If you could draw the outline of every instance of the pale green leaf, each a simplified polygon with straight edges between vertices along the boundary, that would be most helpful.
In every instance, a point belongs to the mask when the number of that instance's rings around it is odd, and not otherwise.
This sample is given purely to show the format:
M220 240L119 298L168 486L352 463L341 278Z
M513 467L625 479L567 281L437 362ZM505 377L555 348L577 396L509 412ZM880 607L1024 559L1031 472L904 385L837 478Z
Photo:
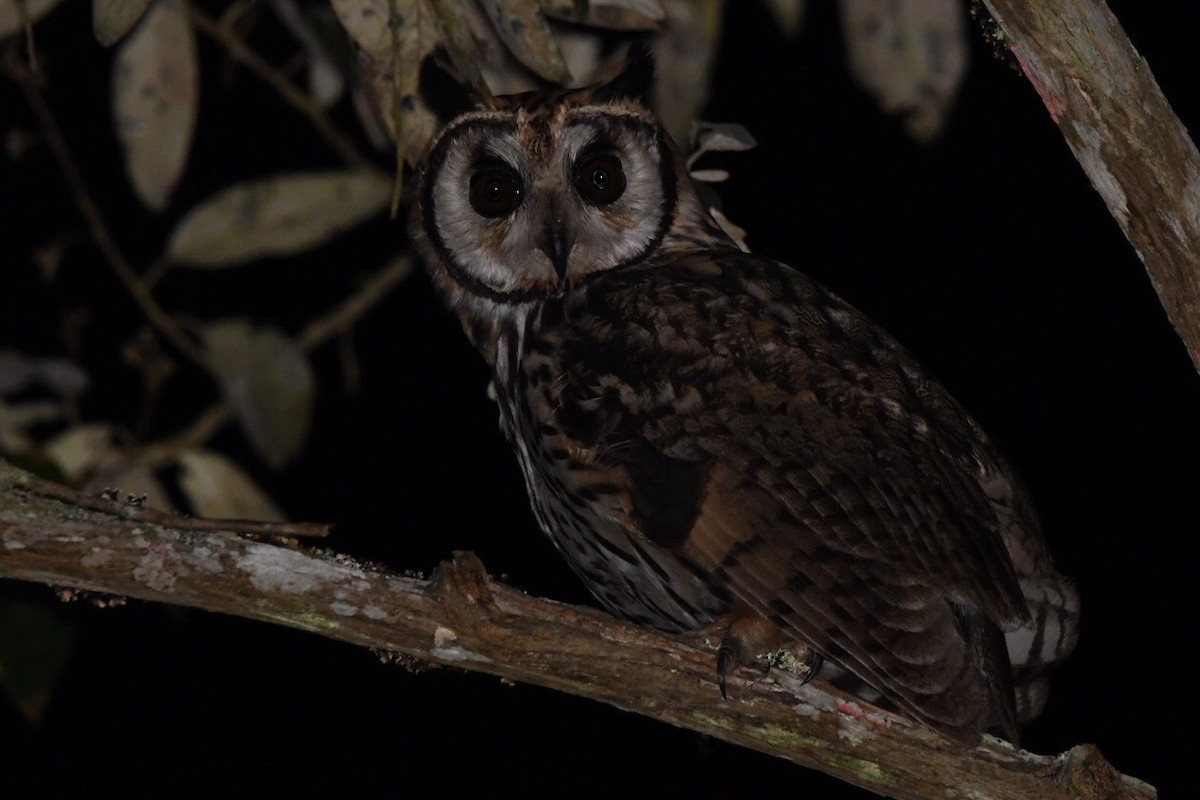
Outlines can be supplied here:
M584 4L576 0L542 0L541 4L545 14L552 18L608 30L631 31L645 31L658 29L665 19L665 12L659 0L590 0Z
M705 169L701 170L693 170L689 173L694 180L707 183L715 183L727 181L731 175L728 171L721 169Z
M195 514L201 517L219 519L238 519L277 522L286 520L281 511L247 473L227 458L214 452L200 449L187 449L178 454L177 461L182 470L180 485Z
M709 212L721 228L734 242L742 252L751 252L746 242L747 231L730 220L718 209L714 207L710 207Z
M920 141L928 141L939 134L966 70L968 46L963 5L958 0L840 0L840 7L852 71L861 84L871 92L885 112L903 114L909 134Z
M805 10L805 0L763 0L774 16L782 33L789 37L794 37L799 33Z
M189 212L173 231L167 250L169 259L187 266L213 268L235 266L261 257L287 255L313 248L340 232L360 223L386 208L390 196L391 182L381 174L365 171L327 171L292 174L238 184L219 193Z
M51 698L54 686L65 668L74 641L74 630L54 608L41 604L11 600L0 600L0 685L25 716L34 721L40 720Z
M49 390L59 397L74 398L86 390L90 382L88 374L80 367L67 359L56 357L30 357L11 349L0 350L0 395L11 395L37 385Z
M264 326L257 327L245 319L230 319L211 323L203 330L203 345L209 368L221 384L225 396L251 442L267 463L276 468L282 467L300 451L310 429L314 402L315 382L311 367L305 355L297 349L293 342L276 329Z
M16 0L0 0L0 38L5 38L16 33L23 33L23 15L17 4ZM60 3L62 0L25 0L25 11L31 24L37 21Z
M479 0L500 38L520 62L545 79L564 85L570 82L571 78L562 54L537 0Z
M116 51L113 87L116 131L123 148L126 170L139 197L148 208L157 211L164 209L185 167L196 120L199 96L199 82L194 36L183 0L158 0Z
M399 157L413 166L418 161L437 126L434 116L420 103L418 84L420 64L424 57L439 45L445 44L457 52L469 52L471 38L458 16L448 10L455 0L331 0L332 7L343 26L365 57L361 70L380 107L380 113L396 139ZM389 14L389 7L394 7L395 15Z
M45 445L44 452L58 467L71 483L77 483L105 460L115 454L116 450L113 426L103 423L92 423L72 427L54 437Z
M93 0L93 30L95 38L104 47L110 46L123 37L141 18L149 5L149 0Z
M669 25L664 25L662 34L653 40L652 48L657 64L654 103L658 117L676 142L684 141L691 124L708 100L711 71L721 33L723 3L718 0L664 0Z
M745 151L757 146L756 140L744 126L734 123L718 123L694 121L689 138L693 150L686 161L689 167L707 152Z

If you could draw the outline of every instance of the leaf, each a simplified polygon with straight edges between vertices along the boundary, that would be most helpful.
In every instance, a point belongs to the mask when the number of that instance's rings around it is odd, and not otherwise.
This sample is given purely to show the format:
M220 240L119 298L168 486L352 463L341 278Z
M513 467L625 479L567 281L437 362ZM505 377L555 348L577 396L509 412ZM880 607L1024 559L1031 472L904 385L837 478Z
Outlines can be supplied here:
M11 395L34 386L42 386L59 397L66 398L76 397L86 390L90 382L89 376L81 367L66 359L55 357L28 357L13 349L0 350L0 396Z
M749 253L750 250L746 243L746 237L747 231L730 220L718 209L710 206L709 211L711 215L717 222L722 229L734 242L741 251Z
M709 183L715 183L727 181L731 175L728 171L720 169L707 169L703 170L692 170L690 174L693 180Z
M164 209L183 172L195 125L199 96L199 84L194 37L183 0L158 0L117 50L113 86L116 132L123 148L126 169L137 195L147 207L155 211Z
M39 446L26 432L38 426L58 423L65 417L65 409L63 403L43 401L7 402L0 398L0 456L12 460L17 456L46 460L38 454ZM41 469L32 469L40 474L46 475ZM58 473L57 464L52 467Z
M96 40L103 46L108 47L123 37L141 19L149 4L149 0L93 0L93 30Z
M839 0L852 71L857 78L875 97L885 112L903 114L908 133L919 141L930 141L940 133L949 107L963 78L967 62L966 27L960 0Z
M796 37L799 33L805 10L805 0L763 0L771 11L784 35L790 38Z
M447 44L452 52L465 53L472 49L471 38L458 15L445 10L452 0L331 0L332 7L346 31L367 58L361 71L372 88L382 117L389 126L396 141L399 159L415 166L437 127L434 117L420 102L418 87L419 66L423 58L437 46ZM396 8L393 16L389 11L390 7Z
M314 247L342 231L358 224L385 208L390 197L391 183L379 173L364 171L324 171L292 174L238 184L219 193L188 213L174 229L166 251L171 260L189 266L207 268L235 266L264 256L287 255Z
M653 40L652 47L656 62L655 109L660 120L676 142L683 142L693 120L707 102L710 84L709 77L721 31L723 4L717 0L665 0L664 5L670 24L664 26L662 34Z
M334 61L322 53L311 53L307 73L308 92L310 97L319 108L327 110L337 103L345 91L346 85L345 79Z
M540 76L550 81L564 85L570 82L571 78L562 54L551 30L536 0L479 0L500 38L520 62Z
M45 454L53 461L72 484L77 484L108 457L116 452L113 426L103 423L93 423L72 427L51 439L44 447Z
M15 350L9 349L0 350L0 397L13 394L22 391L33 382L35 373L32 360Z
M276 522L285 521L284 515L247 473L227 458L214 452L201 449L185 449L177 455L176 460L182 470L180 484L196 516L219 519L239 519Z
M734 123L716 123L696 121L692 123L689 140L692 144L692 151L686 160L689 167L693 164L706 152L732 152L749 150L757 146L757 141L744 126Z
M315 383L311 367L307 359L286 336L274 328L254 326L245 319L229 319L209 324L203 331L203 343L209 367L221 384L224 395L253 445L270 466L280 468L299 452L310 429L314 399Z
M74 639L74 630L54 609L43 604L0 599L0 684L25 716L35 722L40 720L51 698L52 691L67 663Z
M576 0L543 0L541 5L547 17L603 29L623 31L651 31L660 27L666 16L659 0L591 0L583 4Z
M331 10L326 6L308 6L302 11L295 0L276 0L273 5L276 16L303 48L307 59L307 72L309 96L318 107L328 110L343 96L346 86L345 77L332 56L323 38L325 24L333 25ZM317 30L317 26L322 26L322 30Z
M17 4L17 0L0 0L0 39L23 31L24 18ZM25 11L31 24L36 22L59 4L60 0L25 0Z

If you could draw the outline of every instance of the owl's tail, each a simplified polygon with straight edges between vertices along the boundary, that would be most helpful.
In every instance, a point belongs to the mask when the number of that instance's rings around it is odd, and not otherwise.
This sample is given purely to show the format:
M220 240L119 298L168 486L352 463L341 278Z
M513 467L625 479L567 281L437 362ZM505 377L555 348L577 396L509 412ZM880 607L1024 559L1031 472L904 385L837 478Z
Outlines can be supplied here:
M1074 649L1078 634L1080 614L1080 600L1074 585L1068 580L1056 574L1050 576L1021 578L1020 585L1031 612L1031 622L1005 635L1009 658L1012 665L1018 717L1024 723L1036 718L1044 708L1048 695L1049 685L1047 674L1052 666L1065 659Z

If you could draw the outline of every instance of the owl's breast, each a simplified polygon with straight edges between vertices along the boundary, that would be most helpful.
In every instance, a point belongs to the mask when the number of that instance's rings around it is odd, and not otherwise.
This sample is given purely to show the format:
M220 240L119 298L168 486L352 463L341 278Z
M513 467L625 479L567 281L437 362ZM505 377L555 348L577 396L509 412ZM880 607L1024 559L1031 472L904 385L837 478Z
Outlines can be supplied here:
M501 426L516 452L536 520L591 592L611 613L667 631L678 632L705 627L728 608L725 598L672 553L639 534L631 517L631 504L623 477L593 444L568 434L561 423L563 386L567 376L557 368L554 336L534 334L528 327L517 335L505 334L498 340L494 379Z

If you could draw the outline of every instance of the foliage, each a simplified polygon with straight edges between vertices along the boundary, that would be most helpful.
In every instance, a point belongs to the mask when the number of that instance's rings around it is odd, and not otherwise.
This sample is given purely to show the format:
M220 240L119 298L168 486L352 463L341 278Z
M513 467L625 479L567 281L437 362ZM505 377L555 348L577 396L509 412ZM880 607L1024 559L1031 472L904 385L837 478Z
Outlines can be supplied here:
M138 308L108 366L87 368L64 339L60 355L37 355L23 343L0 342L0 455L91 491L117 486L159 508L182 508L201 515L275 519L283 515L251 474L292 464L304 450L320 388L311 363L313 349L329 341L349 342L355 324L412 270L412 259L402 242L330 306L283 281L277 291L293 291L301 325L174 295L170 286L182 274L212 277L242 269L248 283L267 266L321 248L337 264L339 249L404 195L403 172L417 163L433 132L433 118L422 106L417 79L421 59L442 47L462 74L502 94L554 83L581 85L627 40L645 39L659 62L654 102L669 131L693 148L689 166L708 151L746 149L754 140L738 126L693 122L706 100L725 8L719 0L294 0L215 2L180 0L93 0L91 21L97 48L112 48L111 119L129 187L141 204L147 229L165 220L168 230L149 257L142 237L123 237L94 186L102 165L80 157L65 134L47 88L52 80L105 61L93 52L62 53L53 39L41 37L43 19L80 12L81 4L42 0L0 0L0 53L5 77L23 92L38 130L8 130L9 158L28 158L32 149L47 149L62 176L44 176L65 186L88 227L82 238L64 221L64 234L34 252L15 254L15 269L39 268L40 280L53 283L60 264L86 239L97 248L84 267L121 286ZM903 112L915 137L935 136L964 69L962 10L957 0L910 0L900 3L841 0L852 68L885 109ZM234 64L266 83L279 103L258 109L255 124L287 130L303 122L324 149L290 171L243 175L229 185L207 185L205 200L181 202L180 182L206 169L194 146L199 129L223 123L209 112L209 85L220 86ZM130 368L140 377L140 397L132 386L103 387L128 394L126 418L86 419L80 397ZM211 447L211 439L233 420L262 463L237 464ZM163 415L158 399L181 383L194 403L182 424ZM779 25L797 34L803 11L802 0L767 1ZM695 179L716 183L728 176L723 170L697 168ZM353 345L340 350L347 374L357 371ZM285 40L285 59L255 42ZM22 690L40 709L43 689Z

